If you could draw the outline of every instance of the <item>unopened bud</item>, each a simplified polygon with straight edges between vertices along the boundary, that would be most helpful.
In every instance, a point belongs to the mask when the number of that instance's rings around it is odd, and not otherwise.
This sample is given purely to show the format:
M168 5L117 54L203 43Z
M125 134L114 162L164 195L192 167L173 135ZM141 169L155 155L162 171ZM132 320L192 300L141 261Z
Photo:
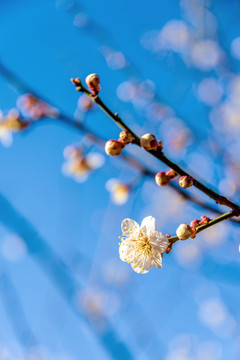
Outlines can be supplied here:
M166 172L166 176L170 179L172 179L176 177L178 175L177 172L171 169L170 170Z
M199 225L200 227L200 221L196 219L194 220L190 223L190 226L192 229L196 229Z
M158 143L154 135L152 134L144 134L140 139L140 143L141 147L145 149L146 150L156 150L158 147Z
M184 223L180 225L176 231L176 233L179 239L182 240L186 240L190 238L193 232L192 231L190 226L186 224L184 224Z
M164 186L168 185L168 184L170 180L170 179L167 175L166 177L166 173L164 172L160 172L156 174L155 177L155 181L158 186Z
M105 147L105 151L108 155L112 156L116 156L120 154L122 149L123 149L124 145L120 142L116 140L110 140L106 142Z
M183 188L188 188L192 186L194 182L194 179L190 176L184 175L186 176L181 176L179 180L179 185Z
M76 79L72 78L71 79L72 83L76 86L80 86L81 84L81 82L79 78L74 78Z
M125 130L123 131L119 134L119 141L120 141L125 145L126 145L131 142L133 141L133 137L131 133L129 131Z
M158 145L157 150L158 150L162 151L163 147L163 144L161 140L158 142Z
M97 95L99 93L100 89L100 84L99 86L100 80L100 79L98 75L96 74L91 74L86 77L85 81L90 90L93 95Z

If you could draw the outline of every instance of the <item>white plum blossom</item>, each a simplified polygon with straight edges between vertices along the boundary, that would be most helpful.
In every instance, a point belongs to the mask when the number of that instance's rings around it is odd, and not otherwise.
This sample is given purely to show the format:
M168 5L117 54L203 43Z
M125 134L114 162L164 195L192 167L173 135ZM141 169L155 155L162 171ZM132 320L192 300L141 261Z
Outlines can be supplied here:
M169 244L167 236L159 232L157 232L155 218L149 216L144 218L140 227L137 222L133 220L128 218L123 220L121 226L123 234L122 241L119 245L119 252L121 260L130 264L135 272L143 274L146 273L153 267L162 268L162 255L166 250Z

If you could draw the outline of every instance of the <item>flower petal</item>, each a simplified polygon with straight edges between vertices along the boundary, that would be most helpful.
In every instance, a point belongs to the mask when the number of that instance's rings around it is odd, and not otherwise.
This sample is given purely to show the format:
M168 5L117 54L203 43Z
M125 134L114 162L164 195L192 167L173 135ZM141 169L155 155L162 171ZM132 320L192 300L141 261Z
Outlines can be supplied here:
M145 230L147 233L148 234L153 231L156 231L157 230L156 226L156 222L154 217L150 216L144 218L141 224L141 229Z
M121 226L122 231L126 236L130 236L131 235L135 232L139 231L139 224L135 221L131 219L127 218L123 220Z
M153 251L153 253L151 257L151 265L155 267L160 268L162 267L162 257L160 253L161 252L157 252Z
M126 240L122 241L119 247L119 255L121 260L125 262L131 262L134 256L134 251L131 245L130 241Z
M167 247L168 247L169 243L167 236L161 233L156 231L152 231L149 236L150 238L150 243L152 246L154 250L159 251L160 254L166 251Z
M132 260L131 266L134 271L141 274L145 274L145 273L149 272L152 266L151 266L150 262L145 261L140 263L138 261L137 263L133 261Z

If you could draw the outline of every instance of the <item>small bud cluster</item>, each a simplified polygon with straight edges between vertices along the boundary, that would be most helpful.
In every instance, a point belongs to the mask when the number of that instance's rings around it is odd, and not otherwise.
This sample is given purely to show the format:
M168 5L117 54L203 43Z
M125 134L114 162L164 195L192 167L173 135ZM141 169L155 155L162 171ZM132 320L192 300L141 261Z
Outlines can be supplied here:
M161 141L157 142L157 141L154 135L152 134L144 134L140 139L140 143L141 147L145 149L146 150L162 150L163 146Z
M194 183L194 179L190 176L184 175L186 176L181 176L179 179L179 185L183 188L187 188L191 187Z
M123 148L128 144L133 141L133 137L130 132L126 131L122 131L119 136L119 139L117 140L112 139L106 142L105 147L105 152L108 154L106 155L115 156L120 155Z
M157 173L155 177L155 181L158 186L164 186L168 185L170 181L178 175L174 170L170 169L169 171L165 172L162 171L162 172Z
M201 217L202 220L196 220L198 219L193 220L190 224L191 230L192 228L193 236L192 235L193 239L196 235L196 228L202 225L207 224L210 220L209 218L204 215L202 216Z
M190 226L186 224L181 224L176 231L176 233L179 239L182 240L186 240L190 238L195 238L197 233L197 228L202 225L207 224L210 220L209 218L203 215L201 218L203 220L196 220L198 219L193 220L190 224Z

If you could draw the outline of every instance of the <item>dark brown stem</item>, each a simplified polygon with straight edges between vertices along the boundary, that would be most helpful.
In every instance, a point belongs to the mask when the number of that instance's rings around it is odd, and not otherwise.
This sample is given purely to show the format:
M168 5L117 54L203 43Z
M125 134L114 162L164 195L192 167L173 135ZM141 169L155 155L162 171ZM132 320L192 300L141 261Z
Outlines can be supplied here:
M193 177L176 164L166 157L161 150L149 150L151 151L146 150L155 157L175 171L181 176L191 176L193 179L193 185L201 191L221 205L224 205L234 210L234 216L240 216L240 207L225 197L217 193ZM121 128L130 132L135 140L132 142L139 146L140 146L140 139L124 122L118 115L113 113L103 102L99 97L100 96L95 96L90 93L81 83L78 78L79 82L76 88L78 92L79 91L85 94L101 108L109 117L113 119L116 124ZM72 79L73 82L76 86L74 78Z

